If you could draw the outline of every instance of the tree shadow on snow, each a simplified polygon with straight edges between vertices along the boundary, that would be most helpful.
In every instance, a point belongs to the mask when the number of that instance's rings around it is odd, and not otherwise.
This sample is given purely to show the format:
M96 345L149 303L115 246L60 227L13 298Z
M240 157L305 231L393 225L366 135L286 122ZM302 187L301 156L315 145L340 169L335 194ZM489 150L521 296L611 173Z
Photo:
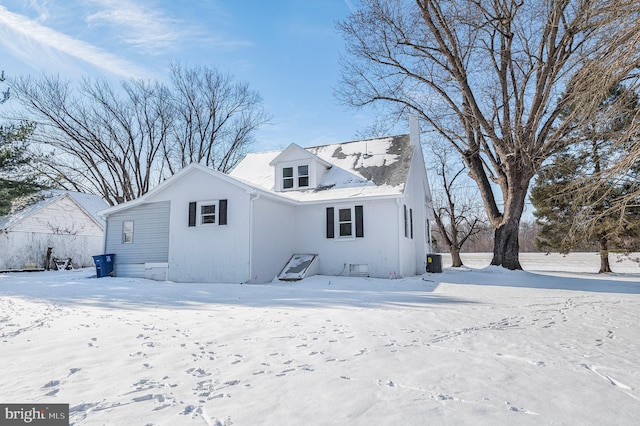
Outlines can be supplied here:
M447 268L438 280L440 283L461 284L471 284L491 286L565 290L604 293L625 294L640 294L640 274L617 273L611 274L604 274L573 272L525 271L511 271L501 267L491 266L482 269L460 268Z
M229 305L253 307L367 308L419 309L439 304L458 303L475 303L469 300L433 293L439 283L432 277L415 277L395 280L385 279L321 276L310 277L298 282L276 282L264 284L176 283L119 277L92 278L87 270L66 272L13 273L0 275L0 295L20 297L65 305L75 305L137 310L152 307L169 307L203 309L204 305Z

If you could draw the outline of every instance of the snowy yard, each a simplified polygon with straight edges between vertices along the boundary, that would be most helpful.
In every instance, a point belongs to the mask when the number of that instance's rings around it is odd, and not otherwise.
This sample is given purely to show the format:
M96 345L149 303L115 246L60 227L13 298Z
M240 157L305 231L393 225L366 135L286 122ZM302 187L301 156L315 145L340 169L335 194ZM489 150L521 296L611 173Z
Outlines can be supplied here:
M299 282L261 285L213 284L182 284L123 278L91 278L93 270L0 274L0 403L69 403L72 425L341 425L489 424L493 425L588 424L637 425L640 413L640 268L631 262L611 263L618 273L598 277L596 254L568 256L522 255L526 272L486 268L487 257L462 256L472 268L397 280L315 276Z

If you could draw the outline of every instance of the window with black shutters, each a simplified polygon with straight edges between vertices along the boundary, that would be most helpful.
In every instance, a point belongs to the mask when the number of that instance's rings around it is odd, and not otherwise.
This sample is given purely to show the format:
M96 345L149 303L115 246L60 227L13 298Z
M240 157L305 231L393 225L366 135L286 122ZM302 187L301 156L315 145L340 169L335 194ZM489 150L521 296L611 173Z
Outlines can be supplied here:
M227 205L228 203L226 199L217 200L194 202L189 203L188 227L219 225L227 225Z
M354 207L342 208L326 207L326 234L327 238L335 238L337 233L338 238L345 239L360 238L364 237L364 217L363 206L359 205Z

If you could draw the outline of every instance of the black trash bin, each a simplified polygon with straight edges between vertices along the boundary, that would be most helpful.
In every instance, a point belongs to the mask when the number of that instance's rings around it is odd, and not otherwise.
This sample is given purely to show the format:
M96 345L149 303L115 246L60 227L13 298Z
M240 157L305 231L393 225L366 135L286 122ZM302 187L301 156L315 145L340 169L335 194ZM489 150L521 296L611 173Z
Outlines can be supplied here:
M103 255L92 256L96 267L96 274L97 278L109 276L113 276L113 266L115 254L101 254Z
M442 273L442 256L439 254L428 254L427 259L426 272L435 273Z

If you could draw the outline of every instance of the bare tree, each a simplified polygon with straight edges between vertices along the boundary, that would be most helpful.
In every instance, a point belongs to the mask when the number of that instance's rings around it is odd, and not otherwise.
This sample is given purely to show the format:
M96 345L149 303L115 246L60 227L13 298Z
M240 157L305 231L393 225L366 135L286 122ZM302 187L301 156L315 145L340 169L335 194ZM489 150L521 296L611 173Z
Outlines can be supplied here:
M228 171L246 154L246 150L250 144L253 132L260 126L268 122L269 118L261 108L262 99L258 93L250 88L246 83L234 81L232 76L210 68L202 67L186 68L178 64L172 64L170 68L174 92L174 105L176 109L176 122L170 143L164 145L164 155L171 174L194 161L224 172Z
M170 118L162 102L167 97L159 94L165 90L160 84L140 81L122 83L122 91L116 92L107 82L83 80L75 97L71 83L55 77L44 77L38 80L27 77L16 80L13 84L16 96L33 116L38 123L33 140L46 150L53 152L42 165L42 171L66 187L101 194L110 205L135 199L148 191L161 178L157 172L157 153L167 135Z
M430 145L435 171L442 186L439 192L439 185L432 189L435 221L442 240L450 252L453 267L459 267L464 266L460 257L461 249L467 241L486 229L487 225L482 210L481 202L477 196L469 192L460 181L465 176L466 166L452 157L451 148L443 145Z
M172 87L156 81L135 80L123 81L118 88L103 80L84 79L78 85L51 76L18 78L11 83L16 97L38 124L33 139L44 151L53 152L41 165L42 171L62 186L102 195L109 204L113 205L138 198L164 179L192 162L197 162L226 172L239 161L250 143L254 130L268 119L262 110L260 97L245 85L233 83L232 78L207 68L184 68L172 66Z
M343 60L342 79L338 94L343 101L355 107L382 102L390 106L393 114L417 113L459 152L479 190L488 218L495 230L492 264L520 270L518 230L530 181L545 160L563 145L568 124L558 119L567 104L575 105L578 110L591 110L596 107L599 92L622 80L633 78L640 61L640 3L635 0L362 0L362 7L338 26L347 43L347 57Z

